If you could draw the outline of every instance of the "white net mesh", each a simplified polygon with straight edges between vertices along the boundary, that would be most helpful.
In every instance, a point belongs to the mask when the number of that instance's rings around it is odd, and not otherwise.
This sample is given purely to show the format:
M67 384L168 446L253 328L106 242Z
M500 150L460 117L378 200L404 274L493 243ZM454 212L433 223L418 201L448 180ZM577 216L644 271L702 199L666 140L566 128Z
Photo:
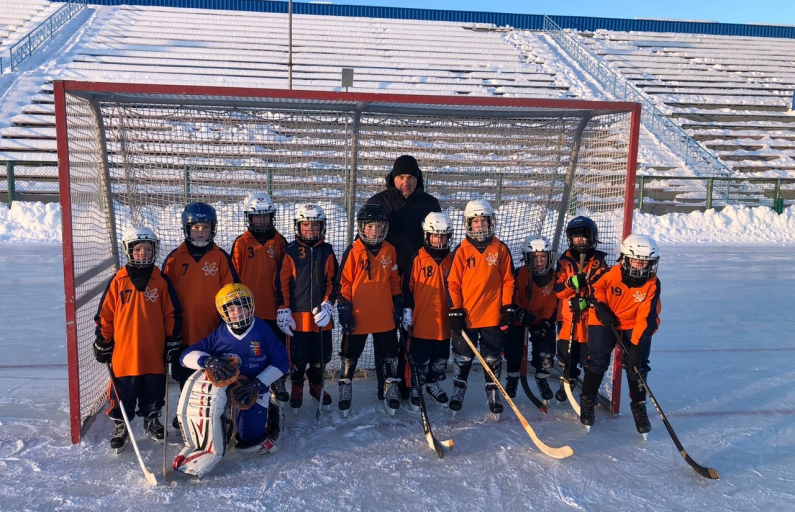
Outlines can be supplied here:
M497 211L497 236L508 245L518 266L522 241L527 235L539 233L560 241L558 253L566 249L565 237L558 232L573 215L590 215L598 224L602 250L615 257L622 237L626 172L630 155L630 111L569 109L534 106L454 105L448 97L438 103L402 103L391 95L389 103L371 103L360 113L352 101L296 101L267 98L138 94L90 95L76 91L65 94L69 159L69 181L74 263L81 422L93 415L104 403L105 370L92 359L93 320L104 285L123 261L119 256L121 235L130 224L152 227L162 240L160 260L184 240L179 216L187 202L202 201L214 205L219 217L216 243L229 252L234 239L246 230L241 201L252 191L267 190L278 207L275 226L290 241L293 236L293 216L296 205L308 202L320 204L327 214L327 238L340 258L351 239L349 221L366 199L385 188L385 178L397 156L410 153L421 163L427 192L437 197L456 225L453 245L463 238L463 206L473 198L487 198ZM371 347L360 360L360 367L374 367ZM335 359L341 335L335 331Z

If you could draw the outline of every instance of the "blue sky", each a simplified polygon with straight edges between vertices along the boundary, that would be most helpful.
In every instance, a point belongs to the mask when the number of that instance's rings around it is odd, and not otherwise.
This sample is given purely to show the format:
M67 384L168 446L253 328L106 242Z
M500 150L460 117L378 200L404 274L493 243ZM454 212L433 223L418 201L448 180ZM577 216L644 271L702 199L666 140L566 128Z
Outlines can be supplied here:
M613 0L608 2L575 0L564 2L549 2L506 0L477 1L470 0L333 0L336 4L387 6L417 8L533 14L566 15L624 18L661 18L670 19L712 21L727 23L758 23L782 25L795 25L795 0L719 0L664 0L660 1L624 0Z

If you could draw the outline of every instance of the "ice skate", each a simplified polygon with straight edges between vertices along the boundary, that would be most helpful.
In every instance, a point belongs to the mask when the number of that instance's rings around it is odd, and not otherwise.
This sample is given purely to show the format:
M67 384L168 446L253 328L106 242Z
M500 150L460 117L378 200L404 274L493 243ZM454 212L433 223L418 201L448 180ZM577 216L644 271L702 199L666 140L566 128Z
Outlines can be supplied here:
M438 382L434 382L426 386L426 392L439 404L446 408L449 400L447 395Z
M117 454L121 453L129 442L129 435L123 420L114 420L115 424L115 427L111 437L110 444L111 448Z
M144 425L145 433L149 438L158 443L164 443L165 431L164 427L159 420L159 413L153 413L144 420Z
M449 408L452 412L455 418L456 413L461 410L466 391L467 385L466 381L461 381L454 378L453 385L453 390L452 395L449 402Z
M280 408L284 408L286 404L290 401L290 396L286 389L286 379L280 378L274 382L271 386L271 392Z
M320 400L320 393L322 388L320 384L310 384L310 390L309 392L312 399L314 405L318 407ZM331 396L323 389L322 409L327 412L330 412L331 408L330 406L332 401Z
M519 382L519 373L509 373L506 378L506 383L504 388L507 395L511 398L515 398L517 393Z
M398 384L401 379L391 378L392 377L386 379L384 395L384 404L388 413L394 417L396 410L400 408L400 393L398 389Z
M500 398L500 392L496 384L492 383L486 383L485 388L487 399L487 404L492 415L496 422L499 420L504 408Z
M417 387L412 387L410 396L409 400L413 411L417 413L420 409L420 401L419 392Z
M352 384L350 379L341 379L339 382L339 392L338 407L340 411L342 411L344 417L348 417L350 411L352 400Z
M539 392L541 396L544 401L548 401L552 399L554 395L549 385L547 378L542 378L536 377L535 379ZM565 389L564 394L565 396Z
M590 428L595 424L595 417L596 395L590 395L580 394L580 404L581 410L580 421L585 426L588 433L590 433Z
M630 405L637 431L643 436L645 442L651 429L651 425L647 414L645 401L636 402L632 401Z
M291 388L291 394L289 404L295 414L297 415L299 410L302 405L303 399L303 382L299 383L293 382Z

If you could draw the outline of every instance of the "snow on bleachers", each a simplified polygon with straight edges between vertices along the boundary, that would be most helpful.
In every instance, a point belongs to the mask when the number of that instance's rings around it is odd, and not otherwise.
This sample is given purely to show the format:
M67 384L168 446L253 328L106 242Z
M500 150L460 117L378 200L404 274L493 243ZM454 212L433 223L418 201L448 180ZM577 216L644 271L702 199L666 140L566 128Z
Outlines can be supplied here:
M795 86L795 40L784 39L656 33L598 31L593 34L579 34L579 40L651 98L667 114L735 171L761 176L789 177L795 175L795 114L792 109Z
M460 23L403 20L293 15L293 89L341 90L341 68L350 66L356 71L351 92L382 92L412 94L542 97L550 98L571 97L570 84L539 58L528 59L510 40L509 32L464 26ZM287 88L288 32L287 16L282 14L127 6L116 7L113 15L91 41L75 50L71 62L51 75L60 79L138 83L184 84L269 88ZM54 122L51 84L47 84L39 91L31 91L31 101L12 120L12 127L4 130L0 142L0 159L50 160L55 157Z
M51 2L44 0L15 0L1 3L0 6L0 47L4 48L13 43L12 36L28 24L36 25L41 18L42 14L49 12L51 6Z

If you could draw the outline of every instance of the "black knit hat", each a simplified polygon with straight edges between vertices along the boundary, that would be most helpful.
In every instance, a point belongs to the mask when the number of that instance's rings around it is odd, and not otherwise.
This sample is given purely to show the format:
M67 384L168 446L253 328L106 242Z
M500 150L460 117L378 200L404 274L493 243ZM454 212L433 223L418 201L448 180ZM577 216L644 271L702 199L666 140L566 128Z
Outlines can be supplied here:
M392 178L400 175L407 174L419 178L421 172L416 159L409 155L402 155L395 160L391 174Z

